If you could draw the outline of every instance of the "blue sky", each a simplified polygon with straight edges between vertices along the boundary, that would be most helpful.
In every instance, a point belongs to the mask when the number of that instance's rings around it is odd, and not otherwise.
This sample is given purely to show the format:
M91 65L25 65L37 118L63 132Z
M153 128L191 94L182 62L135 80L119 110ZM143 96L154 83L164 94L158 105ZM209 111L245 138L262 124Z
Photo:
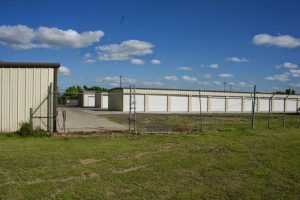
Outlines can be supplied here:
M0 4L1 8L0 17L0 60L17 61L31 61L60 62L63 66L59 79L60 88L65 88L70 85L77 84L95 85L107 87L117 87L119 74L124 77L124 84L134 84L139 87L187 88L192 89L223 89L223 82L236 90L249 91L253 84L257 84L258 89L262 91L270 91L290 87L296 88L299 92L300 82L300 28L299 23L300 15L299 11L300 1L220 1L216 0L196 1L153 0L101 1L97 0L73 1L3 0Z

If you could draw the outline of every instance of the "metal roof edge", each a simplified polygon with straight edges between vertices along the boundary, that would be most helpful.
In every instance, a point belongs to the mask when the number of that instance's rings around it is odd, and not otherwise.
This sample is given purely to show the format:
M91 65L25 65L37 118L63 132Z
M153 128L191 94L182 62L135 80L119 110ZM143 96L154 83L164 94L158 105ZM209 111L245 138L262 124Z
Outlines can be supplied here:
M205 92L213 92L230 93L240 93L247 94L252 92L240 91L232 91L214 90L209 90L203 89L205 90L188 89L184 89L168 88L136 88L134 89L147 90L162 90L177 91L181 91L196 92L200 92L198 91ZM286 94L279 94L268 92L256 92L257 94L261 94L284 95L293 96L293 94L290 95ZM116 87L109 90L110 91L117 90L130 89L129 87L125 87L121 88L120 87ZM299 94L294 94L294 96L299 96Z
M55 63L37 62L14 62L0 61L0 68L58 68L60 67L60 63Z

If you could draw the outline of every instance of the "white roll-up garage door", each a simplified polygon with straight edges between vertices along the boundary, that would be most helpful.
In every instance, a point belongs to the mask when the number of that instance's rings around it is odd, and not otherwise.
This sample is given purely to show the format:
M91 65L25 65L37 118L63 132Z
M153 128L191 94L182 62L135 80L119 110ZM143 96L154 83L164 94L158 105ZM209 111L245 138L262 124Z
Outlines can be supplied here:
M252 110L252 98L244 98L243 107L243 112L251 112Z
M225 98L223 97L211 97L211 111L214 112L225 112Z
M241 98L227 98L228 106L227 111L230 112L241 112L241 105L242 101Z
M139 112L143 112L144 110L144 95L135 95L136 103L136 111ZM129 105L130 99L130 95L124 95L123 98L123 110L125 111L129 111ZM134 105L133 102L134 96L132 96L132 109Z
M83 106L86 107L95 107L95 95L93 94L84 94L84 101Z
M284 112L284 100L282 99L273 99L272 104L272 111L275 112Z
M151 112L166 112L167 110L167 96L165 95L166 96L160 95L149 95L148 98L148 110Z
M194 112L200 112L200 98L198 97L191 97L191 111ZM201 111L203 112L207 112L207 97L201 97Z
M287 99L286 102L286 112L296 112L297 110L297 100L295 99Z
M188 112L188 97L186 96L169 96L170 110L170 112Z
M259 98L258 101L259 107L258 105L259 109L259 112L269 112L269 99L265 98Z
M101 103L102 109L108 109L108 96L104 95L106 96L102 96L102 105Z

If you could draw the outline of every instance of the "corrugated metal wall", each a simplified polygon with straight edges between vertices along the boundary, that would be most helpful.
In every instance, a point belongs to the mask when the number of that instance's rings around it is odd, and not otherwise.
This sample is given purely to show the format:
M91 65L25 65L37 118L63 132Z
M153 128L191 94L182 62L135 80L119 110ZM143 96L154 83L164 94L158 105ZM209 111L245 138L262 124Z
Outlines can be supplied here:
M48 88L52 82L54 86L54 68L0 68L0 114L1 112L0 121L0 132L12 132L17 130L22 122L28 122L30 118L30 108L36 109L36 108L40 107L35 114L37 116L48 116L48 100L47 100L40 106L41 103L48 95ZM43 129L47 128L48 119L34 119L33 123L35 127L39 127Z

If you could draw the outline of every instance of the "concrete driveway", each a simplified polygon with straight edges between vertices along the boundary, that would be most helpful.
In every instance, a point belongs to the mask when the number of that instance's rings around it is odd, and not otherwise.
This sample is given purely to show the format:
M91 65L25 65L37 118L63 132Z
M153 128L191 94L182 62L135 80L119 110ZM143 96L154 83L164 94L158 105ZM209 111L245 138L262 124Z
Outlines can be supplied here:
M62 111L65 110L66 112L66 132L94 132L115 131L124 131L128 129L126 126L119 124L115 122L111 121L104 117L99 115L101 111L96 111L98 112L87 110L89 109L77 108L66 107L62 107L58 109L57 127L59 132L64 132L63 126L63 122Z

